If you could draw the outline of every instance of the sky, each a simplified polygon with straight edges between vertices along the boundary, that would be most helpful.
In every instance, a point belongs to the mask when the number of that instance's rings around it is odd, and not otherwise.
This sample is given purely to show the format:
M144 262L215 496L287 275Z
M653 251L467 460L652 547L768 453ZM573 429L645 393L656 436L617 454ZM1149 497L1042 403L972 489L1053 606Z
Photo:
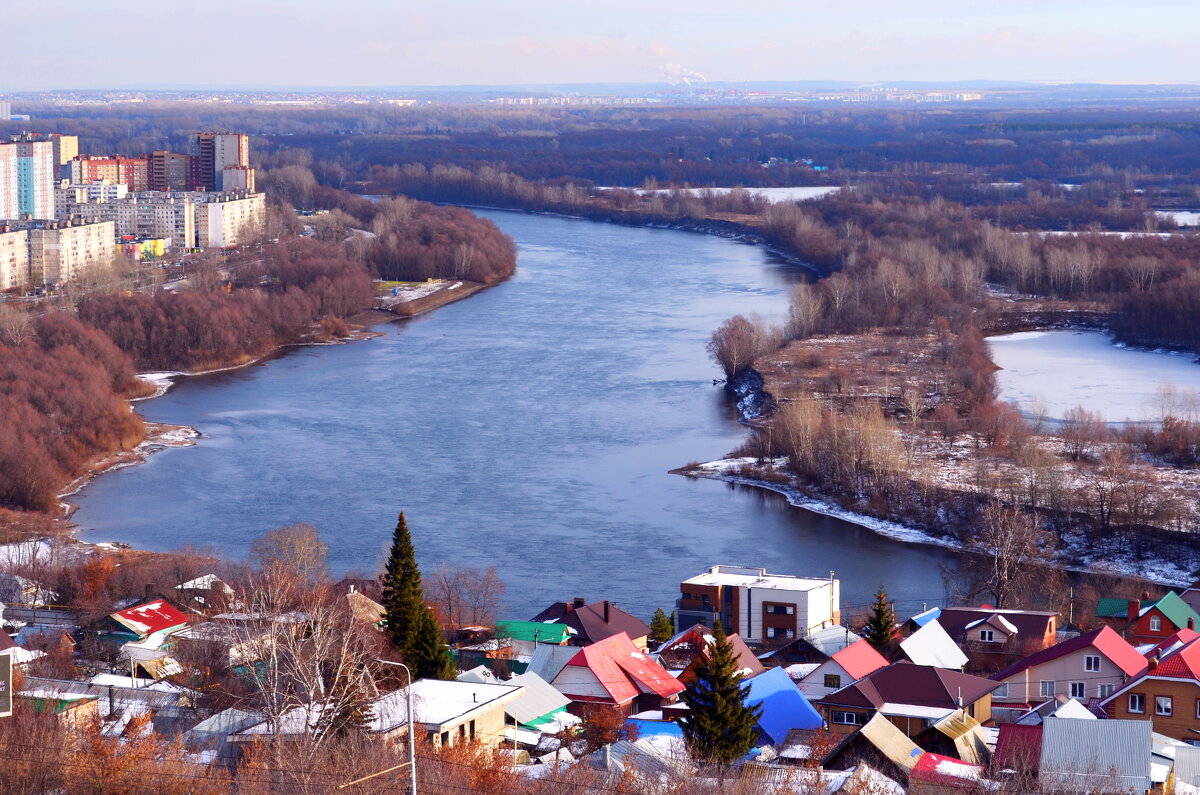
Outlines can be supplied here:
M1194 0L1086 1L1080 0L832 0L659 2L654 0L258 0L43 0L11 4L0 32L0 87L9 91L66 88L223 85L294 86L498 85L597 82L663 82L668 74L699 74L712 81L839 80L871 82L996 80L1137 82L1200 82L1200 18Z

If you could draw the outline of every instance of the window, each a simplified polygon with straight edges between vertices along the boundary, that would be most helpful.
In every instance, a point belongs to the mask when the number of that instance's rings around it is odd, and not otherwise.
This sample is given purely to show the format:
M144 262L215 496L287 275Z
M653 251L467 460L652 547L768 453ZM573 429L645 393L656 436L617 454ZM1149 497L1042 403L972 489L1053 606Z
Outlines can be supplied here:
M1084 657L1084 667L1086 672L1101 672L1101 656L1089 656Z
M1042 680L1040 683L1040 688L1039 692L1041 697L1046 698L1053 698L1056 694L1056 682L1052 680Z
M980 641L985 642L994 642L994 631L989 629L980 630Z
M1070 682L1070 698L1083 699L1086 695L1086 682Z
M1161 621L1160 617L1156 616L1152 616L1150 619L1149 626L1150 631L1156 632L1161 630Z
M1199 720L1200 718L1200 699L1197 699L1196 704L1196 715Z
M767 629L767 638L790 638L794 636L794 632L792 629L769 627Z
M1155 714L1161 716L1172 716L1173 708L1172 698L1168 696L1155 696Z
M1131 713L1141 714L1145 712L1145 699L1144 694L1136 693L1130 693L1128 701L1128 711Z
M794 615L794 606L790 605L772 605L767 608L767 612L770 614L779 615Z
M997 689L993 691L993 698L1007 698L1009 695L1009 687L1008 683L1002 683Z
M832 722L836 724L847 725L865 725L868 719L866 714L836 710L831 712Z
M824 674L824 686L828 688L841 688L841 676L836 674Z
M472 741L475 739L476 731L476 727L475 720L471 720L469 724L469 736Z
M1099 698L1103 699L1111 696L1115 688L1115 684L1100 684L1098 690Z

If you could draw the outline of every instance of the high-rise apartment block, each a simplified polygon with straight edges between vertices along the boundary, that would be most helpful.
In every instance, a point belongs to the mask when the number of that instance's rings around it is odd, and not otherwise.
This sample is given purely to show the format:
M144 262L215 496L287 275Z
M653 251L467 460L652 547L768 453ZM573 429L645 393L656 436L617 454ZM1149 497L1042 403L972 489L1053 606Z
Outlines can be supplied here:
M52 219L54 211L54 159L53 145L49 142L21 141L0 144L0 218L11 218L23 214L42 219Z
M6 121L10 120L11 114L11 104L7 101L0 101L0 121Z
M125 184L130 192L145 191L149 189L149 163L148 158L102 157L82 155L74 158L70 163L69 179L74 184L89 184L103 181Z
M98 222L90 219L61 221L24 219L0 224L0 290L16 286L57 283L86 276L88 271L111 263L116 251L116 231L113 222Z
M256 240L260 237L265 218L265 194L190 192L138 192L114 200L91 199L77 191L65 199L63 206L64 216L96 218L114 222L117 235L170 239L172 248L217 247L224 248Z
M18 204L18 179L17 150L15 145L0 145L0 219L13 218L19 215Z
M191 191L199 189L199 182L196 158L191 155L163 150L156 150L149 155L149 190L173 192L178 191Z
M206 132L193 134L191 140L191 153L197 160L197 173L200 189L207 191L222 191L227 179L233 188L253 191L254 177L249 160L249 138L246 134ZM227 177L225 172L231 169L232 173Z

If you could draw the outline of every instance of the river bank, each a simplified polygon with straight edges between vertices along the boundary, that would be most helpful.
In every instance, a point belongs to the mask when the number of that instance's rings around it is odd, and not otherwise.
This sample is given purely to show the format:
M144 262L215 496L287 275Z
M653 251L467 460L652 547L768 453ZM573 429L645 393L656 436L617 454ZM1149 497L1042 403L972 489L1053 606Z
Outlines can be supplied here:
M759 463L757 459L744 457L692 464L670 471L684 477L714 480L773 492L782 496L793 506L860 526L880 536L909 544L934 546L965 553L970 551L966 545L956 539L934 533L915 526L876 517L864 512L865 506L847 507L800 484L796 478L780 470L785 461ZM1046 563L1062 570L1082 574L1128 577L1170 587L1186 587L1194 581L1193 567L1175 559L1154 557L1141 560L1109 550L1097 552L1082 537L1076 537L1055 552Z

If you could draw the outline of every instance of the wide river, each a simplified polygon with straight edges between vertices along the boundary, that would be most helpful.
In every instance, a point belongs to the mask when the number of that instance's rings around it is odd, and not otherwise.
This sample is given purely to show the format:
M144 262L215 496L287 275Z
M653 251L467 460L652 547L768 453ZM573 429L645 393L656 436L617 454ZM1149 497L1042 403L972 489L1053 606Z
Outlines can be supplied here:
M940 567L955 560L946 549L898 543L849 523L795 508L773 493L668 475L674 466L725 456L746 436L719 388L704 343L721 320L735 313L783 314L788 288L804 276L752 246L698 234L502 212L486 212L519 246L519 271L504 284L411 321L381 324L382 338L342 345L296 348L266 363L236 371L184 379L168 395L139 404L147 419L194 426L205 435L195 447L156 453L146 464L103 475L74 497L86 541L112 540L163 551L189 544L242 558L256 534L298 520L316 525L329 546L335 572L377 572L400 509L406 512L423 571L444 564L496 568L506 580L508 615L525 619L553 600L609 598L647 619L655 607L672 608L680 581L717 562L766 567L773 572L842 578L843 611L858 612L882 582L905 614L943 597Z

